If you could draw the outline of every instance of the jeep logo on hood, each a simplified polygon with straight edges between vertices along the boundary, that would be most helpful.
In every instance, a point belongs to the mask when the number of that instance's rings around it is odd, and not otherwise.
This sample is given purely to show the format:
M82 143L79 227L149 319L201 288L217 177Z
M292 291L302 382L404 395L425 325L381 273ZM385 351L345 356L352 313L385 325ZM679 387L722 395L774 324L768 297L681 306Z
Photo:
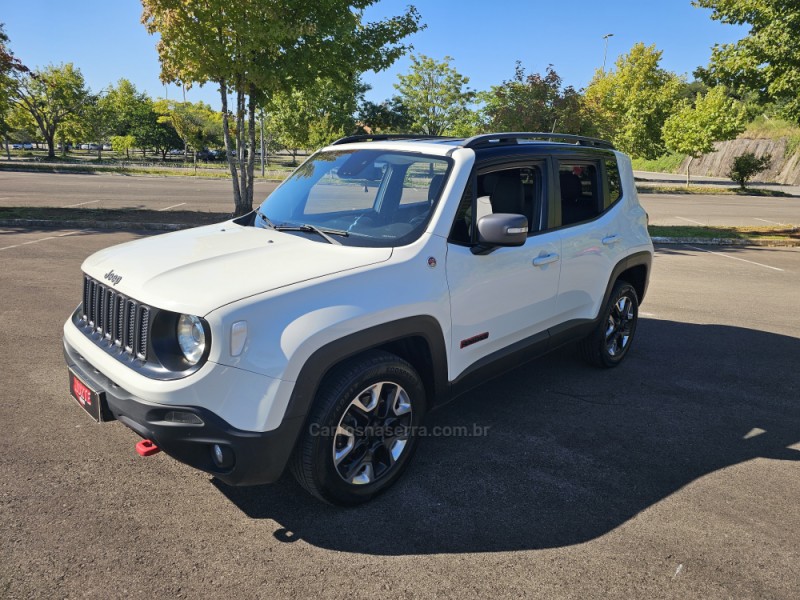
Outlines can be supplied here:
M115 286L121 281L122 277L122 276L114 273L113 269L106 274L105 273L104 278L109 281Z

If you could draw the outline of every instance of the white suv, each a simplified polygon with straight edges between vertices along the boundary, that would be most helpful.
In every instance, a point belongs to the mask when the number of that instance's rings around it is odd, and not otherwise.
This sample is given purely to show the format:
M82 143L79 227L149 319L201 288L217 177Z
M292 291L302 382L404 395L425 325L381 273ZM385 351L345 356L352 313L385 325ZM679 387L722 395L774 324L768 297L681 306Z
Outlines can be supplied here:
M144 438L136 447L144 456L158 450L235 486L276 481L288 464L299 482L316 497L339 505L363 502L394 483L408 464L421 436L425 412L443 401L566 342L577 340L587 361L606 368L619 364L631 349L640 304L647 288L653 250L645 213L638 200L629 159L601 140L559 134L501 133L464 139L387 136L348 137L312 155L251 214L226 222L132 242L101 251L85 260L83 302L63 327L72 396L98 421L118 420Z

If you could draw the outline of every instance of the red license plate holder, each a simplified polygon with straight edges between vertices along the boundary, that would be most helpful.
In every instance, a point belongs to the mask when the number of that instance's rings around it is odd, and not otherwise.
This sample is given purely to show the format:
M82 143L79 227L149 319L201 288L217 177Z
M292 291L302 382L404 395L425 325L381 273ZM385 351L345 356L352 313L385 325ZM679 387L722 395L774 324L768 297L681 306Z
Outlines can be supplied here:
M91 388L79 377L70 369L69 372L69 384L70 394L85 411L97 422L103 421L102 417L104 412L103 408L104 394Z

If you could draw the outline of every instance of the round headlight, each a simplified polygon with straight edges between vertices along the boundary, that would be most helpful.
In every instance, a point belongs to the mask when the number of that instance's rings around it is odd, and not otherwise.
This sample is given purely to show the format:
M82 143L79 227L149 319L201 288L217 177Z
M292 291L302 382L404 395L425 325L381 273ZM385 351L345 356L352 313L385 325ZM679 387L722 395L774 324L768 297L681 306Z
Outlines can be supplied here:
M198 317L191 315L181 315L178 320L177 331L178 344L186 360L193 365L197 363L203 355L205 348L205 332L202 323Z

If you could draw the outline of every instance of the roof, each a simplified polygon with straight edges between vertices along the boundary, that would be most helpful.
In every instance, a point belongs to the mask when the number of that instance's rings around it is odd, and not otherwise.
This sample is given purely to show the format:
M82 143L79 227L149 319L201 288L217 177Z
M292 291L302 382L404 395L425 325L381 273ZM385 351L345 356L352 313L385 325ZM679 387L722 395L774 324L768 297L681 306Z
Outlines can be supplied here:
M411 134L376 134L358 135L345 137L333 142L332 146L363 142L394 141L434 144L445 144L450 146L474 149L533 143L556 143L561 145L580 146L609 149L614 149L613 145L607 141L591 137L551 132L505 132L479 135L468 138L460 138Z

